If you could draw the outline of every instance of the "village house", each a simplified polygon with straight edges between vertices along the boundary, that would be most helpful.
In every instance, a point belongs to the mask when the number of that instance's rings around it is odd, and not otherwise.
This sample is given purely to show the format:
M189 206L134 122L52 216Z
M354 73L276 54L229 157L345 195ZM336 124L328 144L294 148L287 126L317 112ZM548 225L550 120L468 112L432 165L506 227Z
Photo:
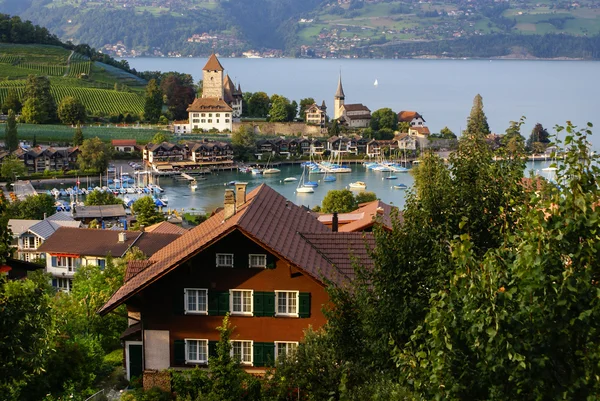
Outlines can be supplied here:
M179 169L198 168L210 165L221 165L233 163L233 147L229 142L211 141L205 139L197 141L189 141L183 144L174 144L166 142L159 144L148 143L143 149L142 154L145 163L157 171L167 171Z
M17 250L16 258L25 261L33 261L39 258L44 258L46 254L38 252L38 248L47 240L61 227L80 227L82 223L72 218L71 214L67 212L58 212L42 220L29 220L9 219L8 226L11 230L13 234L13 245Z
M44 146L28 147L21 146L12 153L18 158L23 161L28 173L40 173L46 171L61 171L77 168L77 158L80 152L77 147L48 147Z
M425 121L422 115L417 112L413 111L400 111L398 114L398 123L405 122L409 123L411 127L421 127L425 126Z
M116 152L128 153L132 153L136 151L137 149L137 141L134 139L114 139L111 141L111 145Z
M301 207L297 206L264 184L246 195L246 183L237 183L235 189L226 190L223 208L208 219L144 261L129 262L124 284L98 312L104 316L125 303L131 325L122 336L125 348L127 378L170 368L182 369L208 365L208 355L214 355L219 333L216 328L221 325L224 315L230 313L230 323L235 329L231 342L233 354L249 373L261 373L280 356L294 350L303 338L304 330L310 326L314 329L322 327L326 320L321 308L330 301L326 290L327 281L343 283L354 277L353 263L372 264L367 251L375 246L373 238L369 233L332 231Z
M306 155L310 154L311 145L311 141L307 138L292 138L288 144L288 148L290 153L296 155Z
M84 224L87 225L93 221L98 221L101 225L106 226L106 224L114 225L123 220L126 216L126 212L123 204L117 205L92 205L88 206L76 205L78 206L73 205L71 209L71 215L74 220L80 221Z
M369 139L364 138L359 135L351 135L346 137L342 136L336 136L330 137L327 141L327 150L328 150L335 154L338 152L352 154L357 155L366 153L366 147Z
M200 165L205 164L229 164L233 163L233 148L231 144L226 142L196 141L190 141L185 144L186 158Z
M67 227L61 227L37 249L38 253L45 253L46 265L46 272L52 275L52 286L59 290L69 292L72 287L72 280L75 273L80 266L94 265L102 267L106 267L106 260L109 255L116 258L122 257L134 246L140 249L145 255L150 256L181 236L181 234L170 234L134 231L88 229Z
M361 104L345 104L345 96L342 85L341 76L339 78L338 85L334 99L334 119L337 119L341 124L346 126L349 128L366 128L370 126L371 116L370 110L365 106Z
M172 162L184 160L185 156L184 148L181 145L165 142L158 144L148 143L144 148L142 153L143 159L148 165L153 166L160 162Z
M315 103L305 109L305 122L308 124L312 124L320 126L321 128L325 128L327 121L327 116L326 112L327 108L324 99L320 107Z

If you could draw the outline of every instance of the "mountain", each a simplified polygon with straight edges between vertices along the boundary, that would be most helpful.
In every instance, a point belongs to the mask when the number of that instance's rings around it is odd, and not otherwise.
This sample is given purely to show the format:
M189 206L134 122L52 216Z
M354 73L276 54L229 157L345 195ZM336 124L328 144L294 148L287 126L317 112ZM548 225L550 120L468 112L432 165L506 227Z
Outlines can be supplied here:
M523 56L597 58L595 37L600 33L600 0L563 1L519 0L504 1L492 0L368 0L197 0L112 0L101 2L82 0L0 0L0 12L15 13L47 28L61 39L90 45L103 51L119 55L151 55L192 56L207 55L213 48L224 54L238 54L252 49L272 54L314 57L325 57L488 56L505 56L511 54ZM491 44L491 51L485 51L487 41ZM567 42L576 48L567 49Z

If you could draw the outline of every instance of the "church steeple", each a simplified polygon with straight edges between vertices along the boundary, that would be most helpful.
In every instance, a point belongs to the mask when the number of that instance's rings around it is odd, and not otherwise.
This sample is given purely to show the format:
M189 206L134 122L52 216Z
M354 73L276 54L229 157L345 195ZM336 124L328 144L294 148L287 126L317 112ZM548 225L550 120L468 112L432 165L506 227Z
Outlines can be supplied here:
M341 73L340 72L339 79L337 89L335 96L336 99L344 100L345 98L345 97L342 85L341 77Z
M342 115L342 108L345 102L345 96L342 85L341 76L341 71L340 73L338 83L338 85L336 93L334 97L334 119L339 119Z

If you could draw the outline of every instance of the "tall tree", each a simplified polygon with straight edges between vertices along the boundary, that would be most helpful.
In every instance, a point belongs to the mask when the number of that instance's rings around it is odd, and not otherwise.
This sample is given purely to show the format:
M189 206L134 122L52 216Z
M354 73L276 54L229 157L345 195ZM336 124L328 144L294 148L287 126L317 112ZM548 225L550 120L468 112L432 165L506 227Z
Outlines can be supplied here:
M490 134L490 131L486 116L483 110L483 101L481 95L477 94L473 100L473 104L470 115L468 119L466 133L470 135L478 134L482 134L486 135Z
M322 202L322 207L321 211L324 213L331 213L335 212L342 213L347 213L352 211L356 209L357 205L354 195L350 190L346 189L340 190L330 190L325 196Z
M378 131L381 129L389 129L393 131L397 129L398 121L398 115L389 108L382 108L372 113L371 123L371 127L374 131Z
M145 102L144 111L144 118L152 124L156 124L161 115L162 111L163 101L163 94L155 79L151 79L146 88Z
M73 138L73 145L74 147L82 145L84 141L84 138L81 126L79 125L76 126Z
M35 110L31 110L30 115L35 115L39 118L31 120L41 124L54 121L57 119L57 109L55 101L51 93L51 87L50 80L46 77L29 75L27 79L23 97L24 101L23 108L26 106ZM32 99L38 100L35 102L31 102Z
M238 130L232 133L232 137L231 141L234 153L234 159L241 161L248 161L253 155L256 149L256 139L255 134L253 128L248 126L242 125Z
M156 206L152 197L148 196L144 196L135 201L132 206L132 211L135 216L137 220L136 226L149 226L156 223L163 221L164 219L163 215L157 211Z
M85 170L90 169L99 172L105 171L112 155L111 149L97 137L84 140L81 146L79 146L80 153L77 161L80 169Z
M42 101L37 98L30 98L25 100L21 113L21 118L25 123L34 124L41 124L45 123L49 121L48 115L43 105Z
M15 151L19 145L17 127L15 112L11 109L8 113L8 116L5 129L5 145L8 151L11 152Z
M17 92L14 88L10 88L6 97L2 105L2 113L7 114L9 110L13 110L17 114L21 113L22 106Z
M314 104L315 104L315 100L312 98L304 98L300 100L299 111L299 118L303 121L307 120L306 119L306 115L305 110Z
M275 94L271 98L271 106L269 112L269 121L274 122L284 122L289 121L291 105L288 98Z
M248 101L248 110L249 116L253 117L264 118L269 114L270 107L270 100L268 96L265 92L254 92Z
M170 72L165 74L161 80L160 87L165 98L165 103L172 115L173 119L179 120L188 118L187 109L194 99L195 98L196 90L194 86L192 77L188 74L183 74L172 72Z
M123 204L123 200L122 200L109 191L102 191L94 190L87 195L85 199L85 206L96 205L116 205Z
M85 106L79 99L72 96L65 96L61 101L58 108L58 116L61 121L65 124L78 124L86 121L87 115Z
M0 166L0 174L6 181L11 182L18 176L22 176L26 174L26 169L23 160L17 159L19 158L11 154L10 156L4 158L2 163Z
M56 210L55 205L55 199L51 196L45 193L36 195L28 196L25 199L13 202L8 207L6 213L10 218L17 219L37 220L41 220L55 213Z
M531 134L527 140L526 146L529 151L533 150L534 143L538 143L541 145L537 145L538 149L542 145L543 149L550 141L548 132L541 123L537 123L532 130Z

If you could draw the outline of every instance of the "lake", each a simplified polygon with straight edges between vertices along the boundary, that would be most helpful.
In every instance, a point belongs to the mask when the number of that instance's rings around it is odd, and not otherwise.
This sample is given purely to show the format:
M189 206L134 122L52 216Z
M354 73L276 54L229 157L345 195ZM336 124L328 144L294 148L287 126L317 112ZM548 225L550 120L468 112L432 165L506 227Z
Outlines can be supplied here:
M482 95L489 124L493 132L503 133L511 122L524 116L528 119L521 133L528 137L535 123L540 122L547 128L570 121L579 126L584 126L587 122L600 123L600 80L598 76L600 61L476 60L431 60L409 59L394 60L348 59L253 59L220 57L221 63L235 83L240 83L243 91L255 92L264 91L270 95L276 93L297 101L311 96L320 104L323 99L329 108L329 116L333 115L333 97L336 91L338 76L341 72L347 103L363 103L373 111L387 106L395 111L414 110L422 114L433 133L446 126L457 134L465 129L473 98L478 93ZM191 74L196 82L201 79L206 58L127 58L129 65L139 71L174 71ZM595 149L600 150L598 135L592 141ZM373 85L377 78L378 86Z

